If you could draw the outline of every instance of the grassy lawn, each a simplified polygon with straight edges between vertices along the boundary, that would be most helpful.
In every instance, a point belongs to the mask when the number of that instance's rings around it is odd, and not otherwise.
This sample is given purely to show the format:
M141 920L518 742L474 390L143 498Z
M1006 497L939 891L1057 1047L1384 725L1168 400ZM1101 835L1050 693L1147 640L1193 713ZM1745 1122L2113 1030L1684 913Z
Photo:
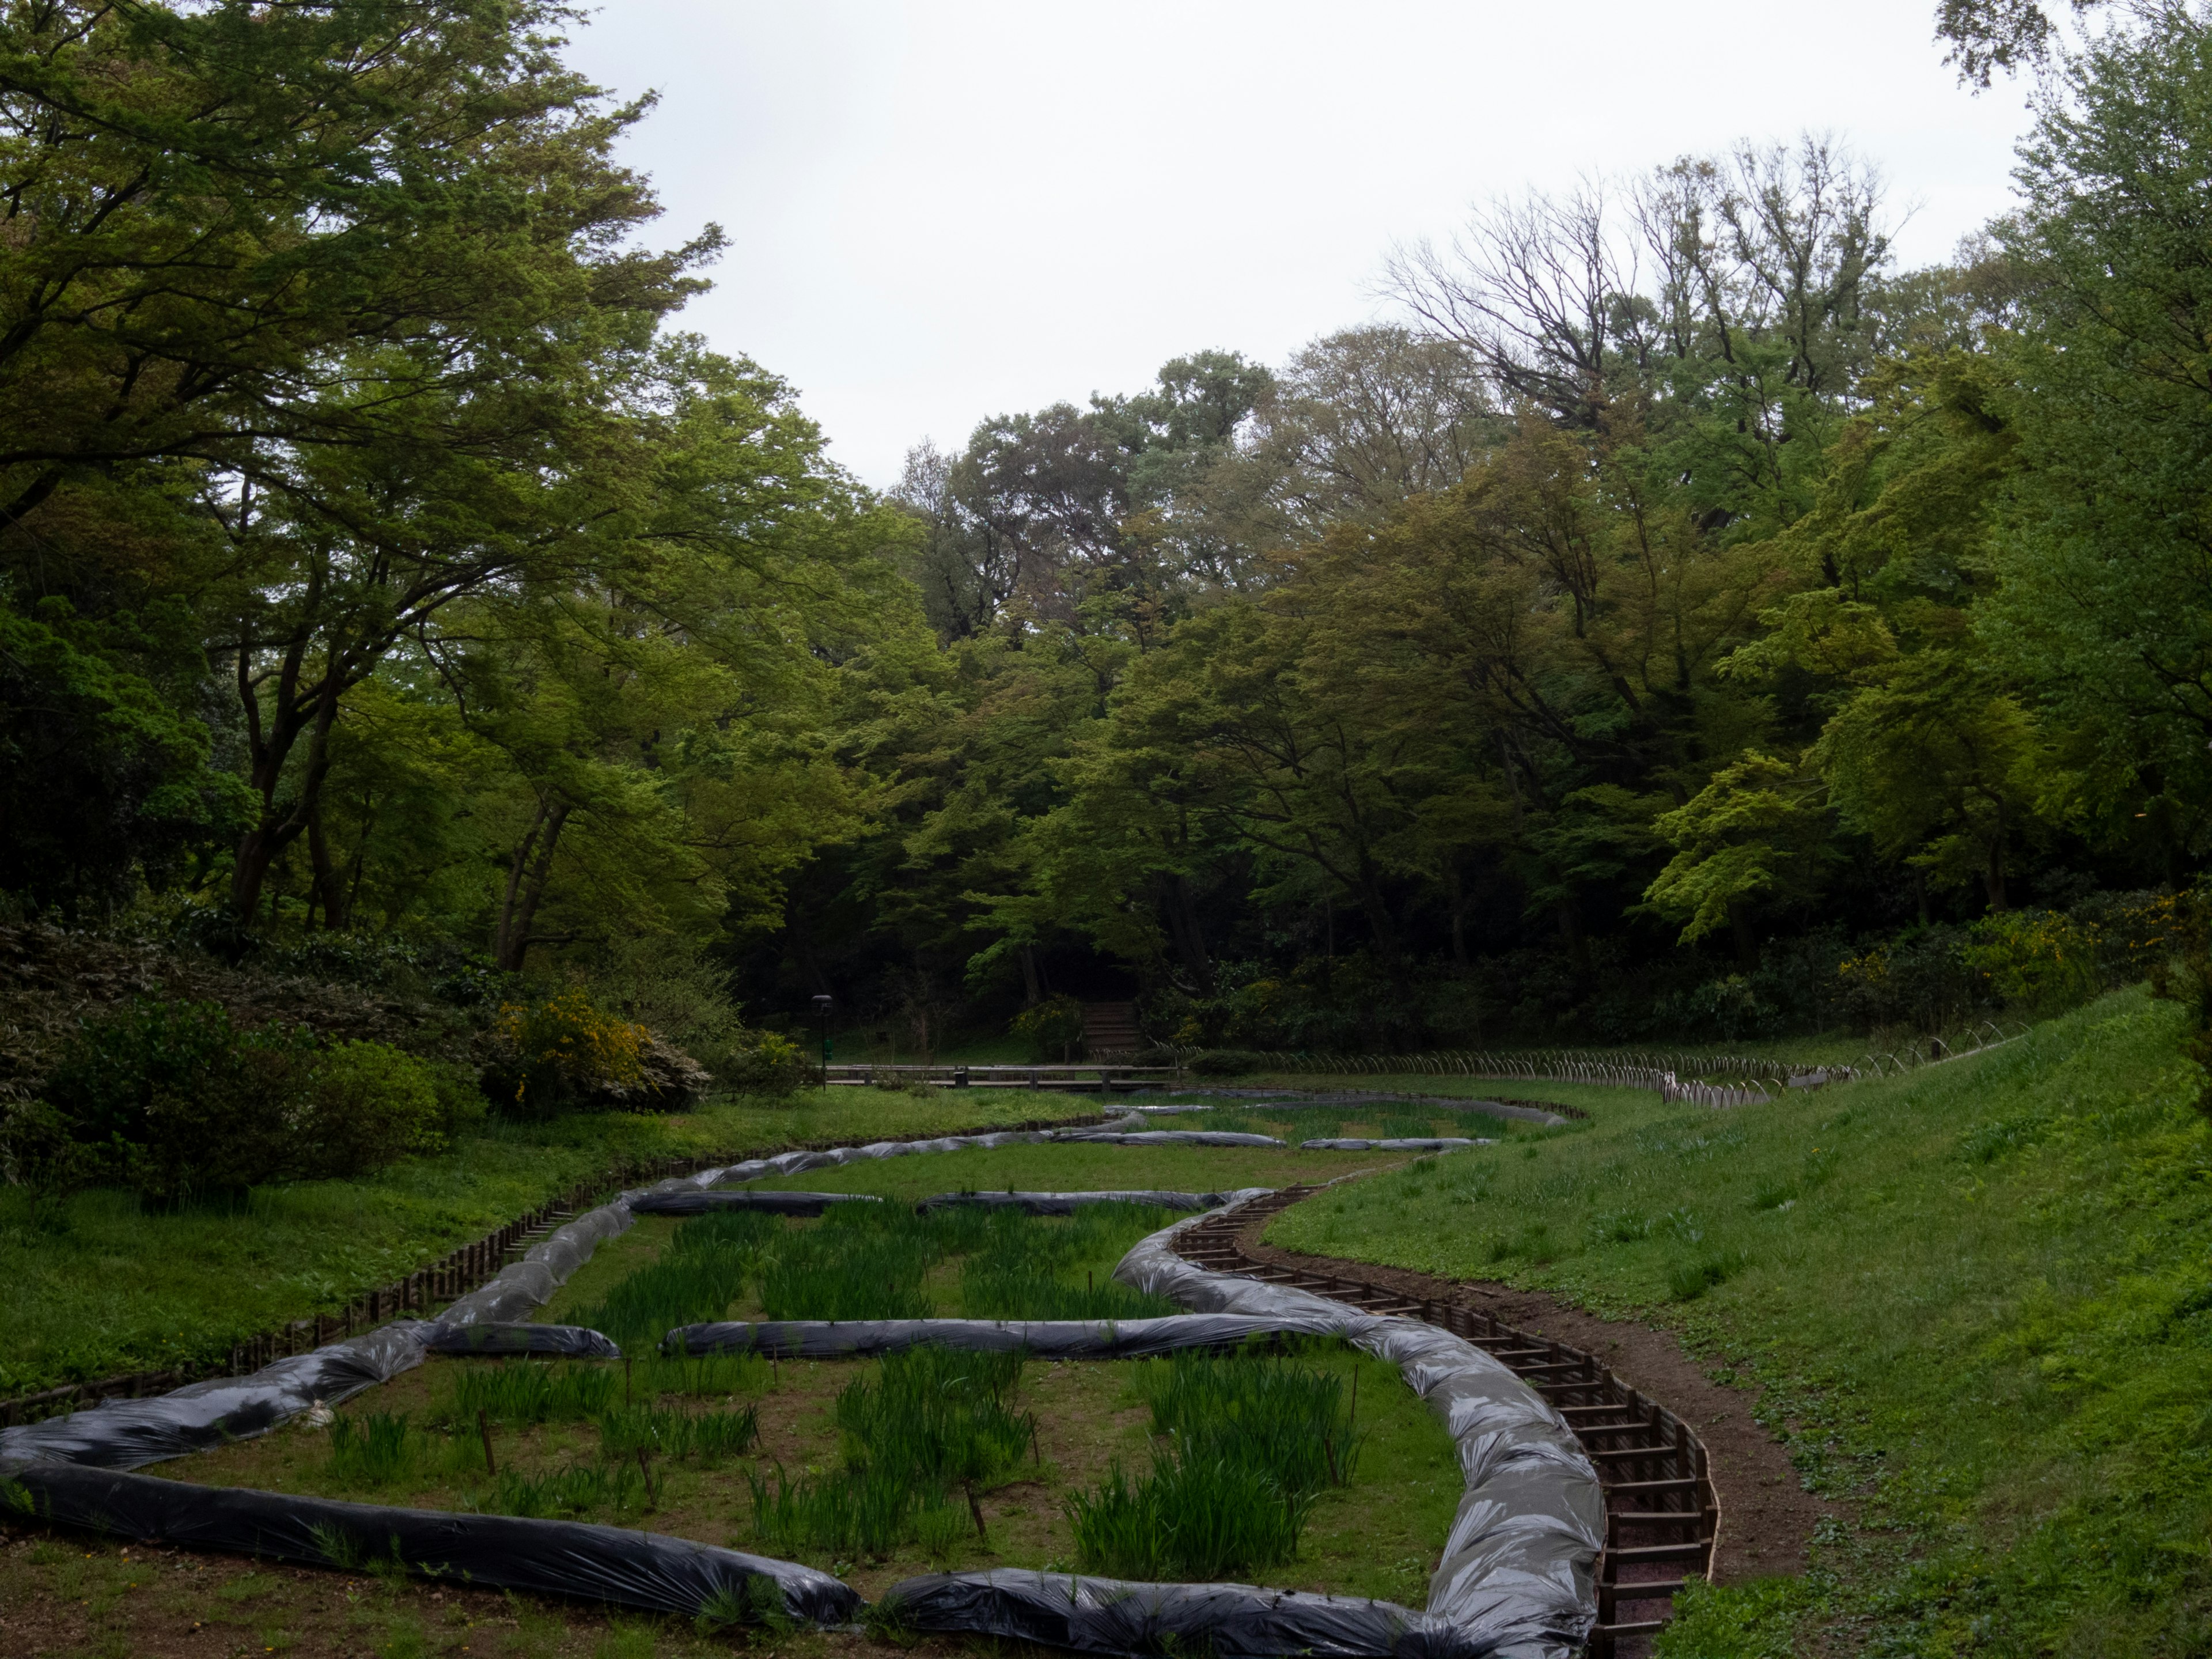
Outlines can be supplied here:
M289 1320L331 1311L629 1158L757 1153L803 1142L919 1137L978 1126L1096 1113L1096 1099L1023 1091L944 1091L929 1097L845 1087L805 1091L784 1103L714 1102L695 1113L662 1116L590 1114L540 1125L494 1125L441 1156L416 1159L367 1179L257 1188L242 1211L204 1209L149 1216L125 1192L98 1189L76 1195L59 1217L36 1215L21 1188L0 1188L0 1396L123 1371L219 1361L235 1342Z
M1549 1290L1589 1309L1671 1324L1727 1375L1766 1389L1763 1411L1814 1487L1858 1499L1854 1522L1820 1541L1813 1575L1692 1595L1661 1652L1703 1659L1790 1654L1822 1641L1881 1655L2198 1655L2212 1646L2212 1128L2193 1105L2199 1074L2179 1053L2182 1015L2139 991L2115 994L2000 1049L1943 1066L1718 1114L1624 1093L1591 1120L1353 1184L1286 1212L1268 1234L1279 1245Z

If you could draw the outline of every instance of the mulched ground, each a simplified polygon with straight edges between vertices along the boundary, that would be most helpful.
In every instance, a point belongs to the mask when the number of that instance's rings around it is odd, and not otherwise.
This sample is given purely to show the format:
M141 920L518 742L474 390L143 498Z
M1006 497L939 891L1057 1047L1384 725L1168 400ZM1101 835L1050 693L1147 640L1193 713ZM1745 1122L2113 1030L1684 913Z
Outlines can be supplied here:
M1782 1445L1755 1419L1759 1395L1743 1387L1717 1381L1670 1330L1632 1321L1607 1321L1565 1305L1547 1295L1486 1282L1449 1280L1411 1271L1302 1255L1263 1243L1259 1237L1271 1217L1249 1224L1238 1239L1243 1252L1256 1261L1370 1283L1419 1299L1443 1300L1491 1314L1513 1326L1595 1354L1631 1385L1661 1402L1690 1425L1706 1447L1722 1513L1712 1577L1719 1583L1804 1572L1814 1530L1822 1519L1839 1514L1837 1505L1808 1491Z

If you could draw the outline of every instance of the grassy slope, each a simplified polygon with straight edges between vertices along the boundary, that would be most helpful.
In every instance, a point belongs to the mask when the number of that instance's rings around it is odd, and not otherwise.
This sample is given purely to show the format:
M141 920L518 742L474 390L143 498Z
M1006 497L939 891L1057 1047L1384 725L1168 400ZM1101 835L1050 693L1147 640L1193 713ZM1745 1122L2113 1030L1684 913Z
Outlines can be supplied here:
M204 1211L143 1215L127 1194L102 1190L77 1195L60 1227L38 1224L21 1189L0 1188L0 1395L131 1370L219 1359L235 1341L290 1319L338 1310L346 1303L629 1158L752 1152L808 1141L921 1136L981 1124L1095 1113L1095 1100L1022 1091L943 1092L929 1098L854 1088L805 1092L781 1105L719 1102L692 1114L669 1116L585 1115L471 1137L442 1157L416 1159L362 1181L304 1183L256 1189L244 1214Z
M2195 1111L2196 1069L2178 1055L2182 1016L2138 991L2111 996L1999 1050L1904 1078L1875 1079L1729 1115L1668 1107L1626 1091L1593 1121L1359 1183L1288 1212L1269 1235L1285 1245L1546 1288L1604 1312L1652 1315L1766 1394L1765 1410L1814 1486L1865 1500L1822 1545L1807 1581L1752 1585L1692 1596L1662 1652L1712 1659L1799 1651L1819 1624L1841 1645L1872 1653L2176 1655L2212 1652L2212 1281L2205 1247L2212 1211L2212 1127Z

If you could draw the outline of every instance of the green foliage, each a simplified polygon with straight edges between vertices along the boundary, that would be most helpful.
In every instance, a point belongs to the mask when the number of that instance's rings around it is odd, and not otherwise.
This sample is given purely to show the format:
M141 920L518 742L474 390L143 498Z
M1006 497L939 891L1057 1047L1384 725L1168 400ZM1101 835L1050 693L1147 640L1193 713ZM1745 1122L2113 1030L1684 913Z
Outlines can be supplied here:
M2096 933L2063 915L2042 910L2022 910L1985 918L1968 930L1968 942L1962 953L1966 964L1984 975L2007 1006L2033 1015L2046 1015L2075 1006L2102 989L2105 978Z
M340 1414L331 1423L328 1464L331 1477L342 1485L376 1487L391 1486L409 1475L417 1462L417 1449L411 1438L407 1414L373 1412L356 1417L349 1413Z
M1168 1437L1150 1472L1132 1480L1117 1465L1099 1487L1069 1495L1066 1510L1083 1565L1112 1576L1140 1579L1218 1579L1291 1561L1317 1492L1351 1482L1358 1446L1341 1379L1279 1358L1188 1351L1146 1365L1138 1385L1151 1407L1154 1431Z
M1822 825L1804 802L1804 786L1790 766L1765 755L1747 751L1741 759L1716 774L1711 782L1686 805L1656 819L1656 832L1678 851L1648 888L1644 896L1656 911L1684 922L1680 939L1686 945L1733 922L1747 905L1780 889L1803 888Z
M459 1116L472 1106L480 1116L481 1103L469 1101L448 1068L436 1067L382 1042L355 1041L319 1048L308 1075L304 1102L291 1127L301 1146L295 1170L307 1178L336 1178L374 1170L402 1156L442 1151Z
M211 731L179 694L195 677L149 677L176 643L174 613L130 617L121 628L78 625L70 600L58 593L38 602L34 616L20 615L9 606L10 586L0 575L0 890L71 916L131 898L140 881L158 889L172 886L245 823L251 799L238 779L215 764Z
M1350 1483L1358 1465L1359 1442L1343 1378L1286 1358L1253 1352L1216 1354L1187 1350L1144 1367L1137 1386L1151 1410L1153 1431L1173 1439L1179 1460L1237 1462L1261 1470L1284 1493L1305 1494Z
M773 1490L759 1474L749 1472L757 1534L785 1548L883 1556L904 1541L920 1537L939 1553L946 1550L968 1517L953 1496L956 1490L1000 1484L1033 1442L1035 1421L1012 1405L1024 1362L1018 1354L978 1354L919 1347L884 1359L878 1379L856 1378L838 1396L835 1413L842 1443L842 1466L831 1473L791 1480L779 1467Z
M456 1365L451 1389L442 1396L433 1418L463 1433L476 1425L480 1413L490 1421L511 1427L599 1418L615 1409L623 1389L620 1370L599 1362L562 1362Z
M1308 1505L1289 1502L1262 1471L1231 1461L1196 1462L1167 1458L1133 1480L1117 1467L1098 1487L1070 1494L1066 1508L1083 1565L1106 1576L1144 1581L1227 1579L1294 1559Z
M306 1030L237 1030L222 1004L140 1001L121 1013L85 1024L46 1084L46 1101L11 1113L3 1129L9 1156L23 1178L56 1191L95 1181L127 1184L149 1200L165 1203L283 1180L334 1178L370 1173L407 1156L439 1151L471 1109L463 1089L440 1069L382 1043L356 1041L319 1048Z
M641 1055L648 1034L642 1026L601 1010L580 988L532 1001L502 1004L494 1028L499 1054L484 1075L484 1091L503 1113L520 1118L544 1118L573 1105L629 1097L641 1091L645 1078Z
M725 1049L715 1073L718 1083L732 1094L775 1098L787 1096L806 1084L812 1072L805 1050L796 1042L779 1032L765 1030L754 1033L734 1047Z
M1012 1034L1027 1042L1036 1060L1065 1061L1073 1059L1084 1036L1082 1006L1073 997L1060 994L1045 1000L1023 1011L1012 1023Z
M504 1471L478 1498L478 1505L484 1512L532 1518L561 1518L638 1509L644 1486L642 1473L631 1462L577 1464L543 1474Z
M656 1347L665 1333L676 1327L720 1319L760 1267L766 1246L783 1231L777 1218L760 1212L738 1212L696 1217L679 1224L664 1255L621 1279L599 1304L574 1310L574 1321L606 1333L625 1349Z
M639 1405L610 1410L596 1419L604 1459L610 1466L633 1460L641 1452L652 1458L690 1459L709 1468L751 1448L758 1435L758 1408L749 1405L735 1411L694 1413Z

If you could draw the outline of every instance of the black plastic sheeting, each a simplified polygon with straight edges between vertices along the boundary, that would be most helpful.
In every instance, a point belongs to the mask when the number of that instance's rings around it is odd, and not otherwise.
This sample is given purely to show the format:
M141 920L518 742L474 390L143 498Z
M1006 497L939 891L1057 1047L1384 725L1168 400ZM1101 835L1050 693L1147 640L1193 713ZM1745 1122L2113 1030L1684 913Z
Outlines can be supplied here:
M734 1615L757 1619L763 1611L756 1585L765 1580L787 1617L823 1624L848 1623L861 1606L858 1593L830 1574L800 1565L661 1535L594 1524L382 1507L240 1489L216 1488L45 1461L0 1464L13 1489L0 1493L42 1519L170 1546L222 1550L308 1565L356 1569L393 1559L419 1575L486 1587L580 1597L687 1618L717 1602Z
M1197 1194L1157 1190L1101 1191L1077 1193L1008 1192L964 1192L934 1194L918 1202L916 1211L926 1212L937 1208L963 1206L1010 1208L1036 1215L1068 1215L1085 1206L1106 1203L1129 1203L1170 1210L1199 1211L1218 1208L1228 1200L1222 1193Z
M695 1216L723 1211L753 1211L803 1217L818 1217L833 1206L846 1203L882 1201L873 1195L756 1190L713 1191L696 1190L652 1191L629 1199L631 1213L667 1216Z
M1341 1335L1340 1319L1326 1316L1182 1315L1116 1321L993 1321L959 1319L847 1321L719 1322L678 1328L663 1338L663 1352L671 1357L750 1352L778 1358L835 1359L874 1357L927 1346L1002 1352L1019 1352L1041 1360L1115 1360L1153 1358L1190 1348L1230 1349L1269 1338Z
M507 1322L453 1326L440 1322L430 1325L422 1335L427 1352L453 1357L501 1357L537 1356L575 1358L622 1358L622 1350L609 1336L588 1328L530 1322Z
M1211 1654L1218 1659L1260 1659L1287 1655L1316 1655L1322 1659L1476 1659L1508 1653L1447 1620L1377 1601L1228 1583L1157 1583L1003 1569L978 1573L928 1575L895 1583L878 1606L889 1625L921 1633L981 1633L1094 1652L1135 1655Z
M1337 1139L1324 1138L1310 1139L1300 1143L1300 1150L1355 1152L1380 1151L1403 1152L1448 1152L1474 1146L1497 1144L1493 1139L1446 1137L1431 1138Z
M41 1459L107 1469L130 1469L265 1432L316 1404L331 1405L420 1364L425 1351L423 1324L409 1319L311 1352L283 1358L250 1376L209 1380L157 1397L114 1401L34 1424L0 1430L0 1459Z

